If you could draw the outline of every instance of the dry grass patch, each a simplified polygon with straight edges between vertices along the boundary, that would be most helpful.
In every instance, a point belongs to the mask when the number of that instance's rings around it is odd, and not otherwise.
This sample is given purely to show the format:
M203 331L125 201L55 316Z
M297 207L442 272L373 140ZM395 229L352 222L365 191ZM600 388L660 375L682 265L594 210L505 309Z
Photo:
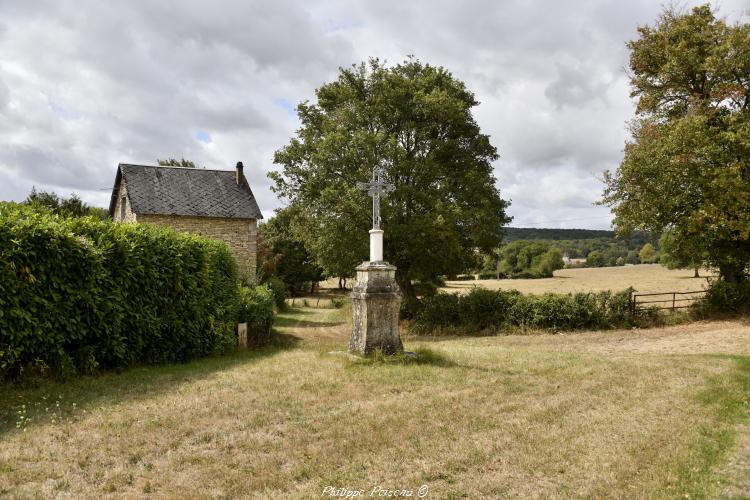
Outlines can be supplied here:
M558 293L593 292L610 290L617 291L632 287L640 292L649 293L679 291L695 291L707 288L707 281L705 277L712 275L707 271L701 270L701 278L693 278L693 270L669 270L658 264L641 264L641 265L599 268L562 269L555 271L553 278L462 281L448 281L444 291L465 291L475 286L493 289L516 289L523 293L540 294L549 292Z
M711 467L725 459L736 415L718 410L737 401L739 358L681 354L613 355L609 352L551 348L549 335L525 338L526 343L508 343L508 337L406 343L424 354L416 363L406 358L353 362L328 351L345 348L348 331L345 310L292 310L280 319L284 344L261 351L179 365L141 369L24 389L4 387L0 455L0 493L12 496L142 496L145 492L161 497L209 496L306 498L320 495L327 485L369 490L374 486L415 489L426 483L432 498L589 496L659 498L717 494L721 487ZM54 422L42 406L45 396L62 402ZM17 429L17 410L25 404L26 417Z

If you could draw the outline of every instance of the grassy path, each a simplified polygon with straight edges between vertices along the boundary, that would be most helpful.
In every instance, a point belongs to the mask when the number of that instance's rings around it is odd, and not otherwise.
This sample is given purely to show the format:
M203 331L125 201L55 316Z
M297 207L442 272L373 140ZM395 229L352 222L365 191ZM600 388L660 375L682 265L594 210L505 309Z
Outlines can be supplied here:
M278 318L279 342L275 347L180 365L141 368L63 383L46 382L31 388L0 387L0 497L99 496L319 498L327 487L363 490L366 497L374 488L414 490L425 485L429 498L534 497L694 498L746 494L747 462L738 458L745 439L738 439L738 425L746 425L750 396L750 330L744 321L707 323L645 331L432 340L406 338L406 346L423 354L417 363L405 359L356 361L329 352L346 349L349 310L294 309ZM721 348L713 352L707 339L721 331Z

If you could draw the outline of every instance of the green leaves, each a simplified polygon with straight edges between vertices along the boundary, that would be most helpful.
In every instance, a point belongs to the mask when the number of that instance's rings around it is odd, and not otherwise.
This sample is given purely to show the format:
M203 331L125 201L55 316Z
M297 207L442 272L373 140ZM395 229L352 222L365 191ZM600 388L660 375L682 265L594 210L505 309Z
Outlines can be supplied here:
M248 329L248 339L250 344L257 346L265 344L269 341L273 322L274 312L274 294L270 287L266 285L260 285L255 287L247 287L243 286L239 288L237 302L237 320L241 323L247 323Z
M235 262L224 244L198 237L143 225L118 224L87 218L68 219L11 204L0 204L0 303L3 313L0 317L0 350L13 356L4 360L0 375L16 376L39 360L54 368L86 371L98 366L109 368L134 364L184 360L221 350L234 340L232 306L237 296Z
M696 265L717 266L725 279L744 279L750 257L750 25L729 25L713 16L709 5L694 8L687 15L668 8L654 27L639 28L640 39L630 42L633 95L638 98L638 115L631 128L633 139L626 145L624 159L616 172L605 174L606 188L602 202L613 207L618 233L641 229L660 234L668 231L670 235L670 252L683 262L697 256Z
M367 180L376 164L385 165L385 178L397 188L381 200L385 238L385 258L396 265L400 282L408 287L412 280L432 278L437 275L461 272L474 264L476 248L489 250L497 246L502 238L501 227L509 221L505 213L507 205L496 187L491 164L499 155L486 134L482 134L470 111L478 103L464 85L443 68L434 67L411 58L390 68L377 59L340 71L338 79L319 88L316 103L303 103L297 108L302 127L288 145L276 152L275 161L282 169L270 174L274 191L289 201L297 215L291 227L329 276L351 276L356 265L367 259L368 231L370 227L370 199L355 187L357 182Z

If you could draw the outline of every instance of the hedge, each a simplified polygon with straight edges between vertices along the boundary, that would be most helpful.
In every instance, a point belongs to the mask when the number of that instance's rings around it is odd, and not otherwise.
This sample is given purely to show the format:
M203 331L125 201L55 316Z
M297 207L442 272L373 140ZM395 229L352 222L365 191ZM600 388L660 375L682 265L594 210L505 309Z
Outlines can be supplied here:
M720 312L723 313L741 313L750 311L750 281L745 281L738 283L730 283L720 280L712 283L703 299L694 305L694 309L699 312L706 313Z
M564 294L522 295L519 291L491 290L475 288L466 295L442 293L420 300L411 327L412 332L419 334L464 333L477 333L517 327L557 330L600 329L629 326L632 320L630 314L630 289L616 293L608 292Z
M235 261L225 244L200 237L138 224L119 224L87 218L68 219L13 204L0 204L0 377L17 376L30 366L60 372L92 372L98 367L111 368L143 363L182 361L226 350L235 343L237 276Z
M247 323L248 331L248 345L255 346L259 346L267 344L270 340L274 314L274 306L275 296L273 290L267 285L260 285L255 287L247 287L243 286L239 288L238 301L237 321L241 323Z

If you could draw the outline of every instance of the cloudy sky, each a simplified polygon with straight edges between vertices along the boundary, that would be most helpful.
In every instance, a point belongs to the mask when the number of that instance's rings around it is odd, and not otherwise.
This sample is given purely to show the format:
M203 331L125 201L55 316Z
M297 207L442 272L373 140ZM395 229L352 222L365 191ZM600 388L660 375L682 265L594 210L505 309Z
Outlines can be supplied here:
M627 62L626 41L636 36L636 26L653 22L663 3L655 0L378 1L134 1L125 2L0 0L0 200L23 200L32 186L65 194L75 192L92 205L107 206L118 162L154 164L157 158L186 157L207 168L230 168L241 159L265 216L281 204L270 190L266 173L273 168L272 153L287 142L299 125L293 109L298 102L313 98L315 88L336 78L338 68L376 56L395 64L411 54L434 65L442 65L467 84L481 102L474 115L502 155L494 167L503 196L512 199L513 226L607 228L611 222L608 209L591 205L601 195L601 172L618 165L633 109L625 69ZM728 20L750 22L750 0L723 0L713 5Z

